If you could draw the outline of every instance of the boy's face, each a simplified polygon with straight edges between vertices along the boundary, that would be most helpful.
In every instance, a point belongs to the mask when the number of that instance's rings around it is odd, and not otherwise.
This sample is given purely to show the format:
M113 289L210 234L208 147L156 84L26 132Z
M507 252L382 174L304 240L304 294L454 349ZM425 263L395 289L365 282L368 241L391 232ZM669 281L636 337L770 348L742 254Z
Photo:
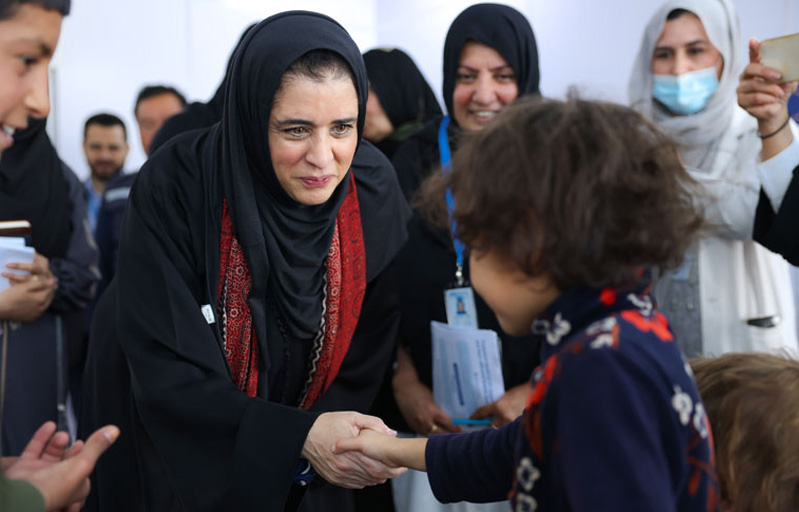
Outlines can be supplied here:
M523 273L511 262L495 250L482 252L472 249L470 256L470 279L475 290L486 302L495 314L503 330L510 335L517 336L529 333L533 322L560 294L547 275L531 277Z
M0 153L12 144L13 140L9 133L26 127L28 117L46 117L50 108L48 85L48 66L57 43L63 17L59 11L45 9L36 5L24 4L18 6L11 17L0 21Z

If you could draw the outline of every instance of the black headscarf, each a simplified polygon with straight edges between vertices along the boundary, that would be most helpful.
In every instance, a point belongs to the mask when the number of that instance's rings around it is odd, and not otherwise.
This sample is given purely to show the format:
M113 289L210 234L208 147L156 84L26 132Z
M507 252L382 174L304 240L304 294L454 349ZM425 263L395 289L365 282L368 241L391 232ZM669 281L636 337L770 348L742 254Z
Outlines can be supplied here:
M348 191L348 174L325 203L313 206L301 205L289 197L279 182L272 166L266 133L274 97L280 85L282 76L291 64L312 50L330 50L341 56L349 65L354 75L358 102L357 134L362 137L368 88L365 68L359 49L344 28L328 17L312 12L291 12L276 15L261 23L247 34L235 54L228 78L222 121L213 135L208 154L221 169L224 193L228 203L236 237L242 246L252 275L253 295L272 298L291 338L309 340L317 334L322 311L325 262L330 247L338 211Z
M69 187L63 172L63 165L45 130L47 120L30 118L28 127L15 133L13 146L4 151L0 159L0 220L28 220L32 227L32 244L36 251L49 258L64 257L67 251L72 230L70 219Z
M454 20L447 34L445 42L443 64L443 97L450 116L453 111L452 97L455 85L456 73L464 45L470 40L481 43L494 49L502 56L515 71L520 96L539 93L539 75L537 46L531 26L523 14L509 6L494 4L477 4L466 9Z
M194 102L189 105L181 112L174 115L167 119L153 138L150 145L149 154L153 153L167 141L177 135L191 130L209 127L221 119L226 85L225 77L213 96L207 103ZM228 60L225 76L226 77L233 61L233 56L249 31L257 25L253 24L245 29Z
M366 52L363 56L366 67L369 82L377 95L383 108L395 129L407 123L422 123L442 113L439 103L429 85L412 59L404 51L397 49L384 49L378 48Z

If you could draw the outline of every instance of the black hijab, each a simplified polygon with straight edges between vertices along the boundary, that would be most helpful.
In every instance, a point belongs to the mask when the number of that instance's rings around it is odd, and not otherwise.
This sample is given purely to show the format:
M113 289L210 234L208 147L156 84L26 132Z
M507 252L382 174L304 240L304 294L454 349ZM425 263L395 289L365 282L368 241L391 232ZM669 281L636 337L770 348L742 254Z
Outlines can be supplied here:
M189 105L181 112L174 115L167 119L153 138L150 145L149 154L153 153L167 141L177 135L191 130L209 127L221 119L224 102L224 97L226 85L226 78L233 61L233 56L249 31L257 25L252 24L242 33L236 46L228 59L225 76L211 99L207 103L194 102Z
M477 4L466 9L454 20L447 34L444 47L443 70L443 97L450 116L453 111L452 95L454 90L457 70L464 45L470 40L481 43L494 49L502 56L515 71L520 96L539 93L539 73L537 47L532 28L524 15L512 7L496 4Z
M370 84L377 95L383 108L395 129L407 123L422 123L443 113L432 90L413 60L404 51L397 49L386 49L378 48L366 52L363 56Z
M344 28L332 19L317 13L295 11L274 15L258 25L247 34L235 53L227 78L225 103L221 122L211 131L204 160L218 168L236 236L244 251L252 276L252 296L272 299L291 339L312 339L319 329L322 310L325 262L330 247L338 211L349 189L349 172L325 203L313 206L299 204L289 197L280 184L272 166L266 133L273 101L284 73L295 61L312 50L328 50L337 54L347 62L354 76L358 103L357 136L362 137L368 88L365 68L358 48ZM382 252L386 256L394 252L379 245L393 245L400 237L390 235L404 230L403 206L394 197L385 197L394 190L380 173L357 172L358 165L374 166L379 155L359 147L360 157L353 161L362 217L370 216L369 223L380 226L387 244L369 236L369 230L364 228L368 282L388 263L375 255Z
M63 172L63 165L45 130L47 120L30 118L28 128L16 132L13 146L4 151L0 159L0 220L28 220L32 227L32 244L36 251L48 258L58 258L66 255L72 230L70 219L69 187Z

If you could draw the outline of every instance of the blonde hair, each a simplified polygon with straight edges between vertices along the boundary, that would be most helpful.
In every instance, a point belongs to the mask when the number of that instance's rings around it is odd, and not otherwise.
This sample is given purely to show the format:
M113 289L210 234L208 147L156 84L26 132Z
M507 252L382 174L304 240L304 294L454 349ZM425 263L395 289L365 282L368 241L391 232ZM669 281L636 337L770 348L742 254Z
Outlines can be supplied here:
M799 506L799 361L787 356L749 353L732 353L717 358L699 359L691 362L700 394L707 410L715 440L716 465L722 498L737 512L794 512Z

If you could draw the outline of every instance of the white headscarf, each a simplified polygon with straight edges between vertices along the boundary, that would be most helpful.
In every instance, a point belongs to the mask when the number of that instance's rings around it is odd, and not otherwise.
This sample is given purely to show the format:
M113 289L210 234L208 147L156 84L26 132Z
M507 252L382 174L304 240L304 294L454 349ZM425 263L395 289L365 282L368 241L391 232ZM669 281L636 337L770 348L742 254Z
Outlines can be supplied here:
M742 50L739 21L736 8L729 0L670 0L663 4L650 20L645 29L640 49L635 61L628 88L629 99L632 107L654 122L681 146L683 159L687 164L701 168L713 158L706 158L715 152L715 144L730 125L737 105L736 90ZM669 13L676 9L684 9L693 13L701 20L710 41L723 56L723 68L718 88L702 111L691 115L675 116L654 100L652 95L653 77L651 66L655 46L663 30Z

